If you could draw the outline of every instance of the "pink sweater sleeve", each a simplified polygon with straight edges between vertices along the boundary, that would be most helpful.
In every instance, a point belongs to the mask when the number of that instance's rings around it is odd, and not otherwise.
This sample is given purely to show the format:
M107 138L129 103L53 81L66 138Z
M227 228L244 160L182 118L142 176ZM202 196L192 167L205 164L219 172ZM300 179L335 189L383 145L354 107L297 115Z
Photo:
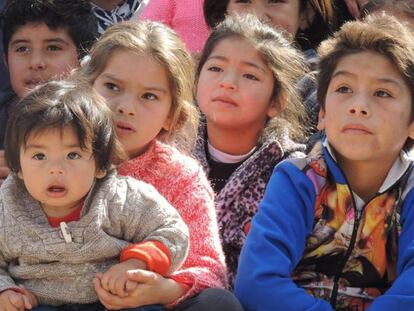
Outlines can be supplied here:
M174 29L186 45L190 52L199 52L201 51L208 36L208 29L204 19L203 10L203 0L150 0L139 19L159 21Z
M174 306L183 301L199 293L205 288L227 288L227 274L224 256L219 235L215 208L213 191L201 166L196 160L183 155L173 148L158 142L145 153L137 158L124 162L119 168L119 174L128 175L152 184L177 210L188 227L190 235L190 245L188 255L181 268L170 276L173 280L190 288L185 295L168 305L168 307Z
M190 247L188 256L182 267L170 277L179 283L183 283L191 287L186 294L168 306L170 307L197 294L206 288L225 288L227 285L225 260L220 241L215 209L213 192L209 183L201 167L198 170L192 177L187 175L185 180L181 179L176 184L181 186L176 189L176 193L171 193L171 204L176 207L181 216L188 227L190 234Z

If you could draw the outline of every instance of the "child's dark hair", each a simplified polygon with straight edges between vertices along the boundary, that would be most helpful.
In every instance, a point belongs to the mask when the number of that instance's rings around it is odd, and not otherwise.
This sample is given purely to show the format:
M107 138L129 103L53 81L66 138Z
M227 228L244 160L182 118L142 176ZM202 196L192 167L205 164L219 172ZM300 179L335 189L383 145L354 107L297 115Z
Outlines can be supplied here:
M408 17L414 19L414 2L411 0L370 0L361 8L361 17L365 17L370 14L376 12L389 9L393 11L397 11L403 13Z
M297 34L296 40L303 50L304 50L310 47L315 47L331 33L337 29L337 14L336 14L331 0L299 0L300 7L299 8L301 13L303 12L308 8L312 8L315 13L314 17L307 28ZM227 14L227 8L230 0L205 0L203 9L204 11L204 17L208 27L212 29L225 19Z
M8 45L14 33L22 26L28 23L45 23L50 29L55 30L61 28L66 30L77 47L79 59L85 55L98 36L97 29L97 21L92 11L90 1L84 0L8 0L1 14L1 24L2 30L4 51L7 55Z
M20 148L25 146L29 135L53 129L62 130L67 127L73 127L77 134L81 149L91 148L95 161L97 170L105 171L109 169L113 163L124 157L121 146L116 137L116 131L112 122L111 111L107 107L103 98L94 91L91 86L73 81L53 81L35 88L26 95L13 107L7 126L5 140L5 153L8 165L12 171L16 173L20 171Z
M235 17L229 16L214 29L210 35L205 45L201 55L196 73L196 80L197 82L202 68L217 45L223 40L231 38L237 38L246 41L256 48L258 52L272 73L274 81L274 86L271 100L279 112L278 116L269 120L262 133L261 138L265 138L270 135L274 135L276 128L288 128L292 138L299 140L303 140L304 136L304 130L303 126L305 118L304 107L302 103L296 86L298 81L307 71L307 66L301 52L294 48L291 42L285 38L283 34L272 27L259 21L256 16L248 14L248 15ZM286 103L284 110L280 107L282 103Z
M344 24L340 30L330 39L323 41L318 51L321 56L319 67L317 98L322 110L324 108L327 91L334 72L340 60L346 56L362 52L370 51L384 56L392 62L406 82L410 90L411 96L411 116L410 121L414 120L414 36L407 27L397 21L394 17L383 14L370 16L363 21L354 21ZM414 142L408 138L405 148L411 148Z

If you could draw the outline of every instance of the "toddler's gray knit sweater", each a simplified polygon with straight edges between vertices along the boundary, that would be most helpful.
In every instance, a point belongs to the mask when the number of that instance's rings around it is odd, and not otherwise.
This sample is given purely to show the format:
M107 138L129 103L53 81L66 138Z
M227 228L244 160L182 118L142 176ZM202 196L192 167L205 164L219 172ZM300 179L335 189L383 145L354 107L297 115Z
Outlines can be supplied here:
M131 243L136 243L146 240L156 240L162 242L170 251L172 264L170 272L176 270L184 260L188 249L188 230L178 213L152 186L128 177L121 177L112 172L103 179L97 181L87 197L81 213L81 220L67 223L73 242L65 242L61 229L51 227L39 203L30 196L22 182L14 175L10 175L0 189L0 291L22 284L36 295L40 304L56 306L69 303L91 303L98 300L92 282L97 272L103 272L113 265L119 262L120 251Z

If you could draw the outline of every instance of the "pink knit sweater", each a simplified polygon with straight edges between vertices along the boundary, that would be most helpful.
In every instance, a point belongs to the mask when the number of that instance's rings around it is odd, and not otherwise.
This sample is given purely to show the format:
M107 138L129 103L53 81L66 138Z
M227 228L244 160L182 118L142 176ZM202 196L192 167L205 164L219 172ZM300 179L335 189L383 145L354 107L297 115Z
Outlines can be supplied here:
M176 301L174 305L210 287L223 288L227 286L225 261L219 237L218 228L215 211L213 192L203 170L197 161L180 153L177 149L157 141L150 148L147 152L140 156L122 163L119 168L119 173L137 178L153 185L177 210L189 228L190 236L190 246L188 256L180 270L175 273L170 277L176 281L190 286L190 290Z
M208 36L208 29L204 19L203 10L203 0L150 0L142 13L139 17L140 20L148 19L151 20L159 21L169 26L176 31L191 52L199 52L201 51Z

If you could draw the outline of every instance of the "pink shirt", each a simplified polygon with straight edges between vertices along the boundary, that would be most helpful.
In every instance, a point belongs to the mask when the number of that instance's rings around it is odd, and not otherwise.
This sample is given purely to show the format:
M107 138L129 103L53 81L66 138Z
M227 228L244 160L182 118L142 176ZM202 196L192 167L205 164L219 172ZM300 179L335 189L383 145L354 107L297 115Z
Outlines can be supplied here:
M208 29L204 19L203 10L203 0L151 0L139 17L140 20L150 20L159 21L167 25L176 31L186 45L189 51L196 53L201 52L201 51L208 36Z
M149 150L139 157L123 162L119 168L119 174L131 176L151 184L175 207L188 227L190 235L190 246L188 256L181 268L169 277L190 287L186 294L174 303L175 304L197 294L207 287L225 288L227 284L225 261L220 241L214 203L214 197L213 192L202 168L196 160L180 153L177 149L157 141L151 146Z

